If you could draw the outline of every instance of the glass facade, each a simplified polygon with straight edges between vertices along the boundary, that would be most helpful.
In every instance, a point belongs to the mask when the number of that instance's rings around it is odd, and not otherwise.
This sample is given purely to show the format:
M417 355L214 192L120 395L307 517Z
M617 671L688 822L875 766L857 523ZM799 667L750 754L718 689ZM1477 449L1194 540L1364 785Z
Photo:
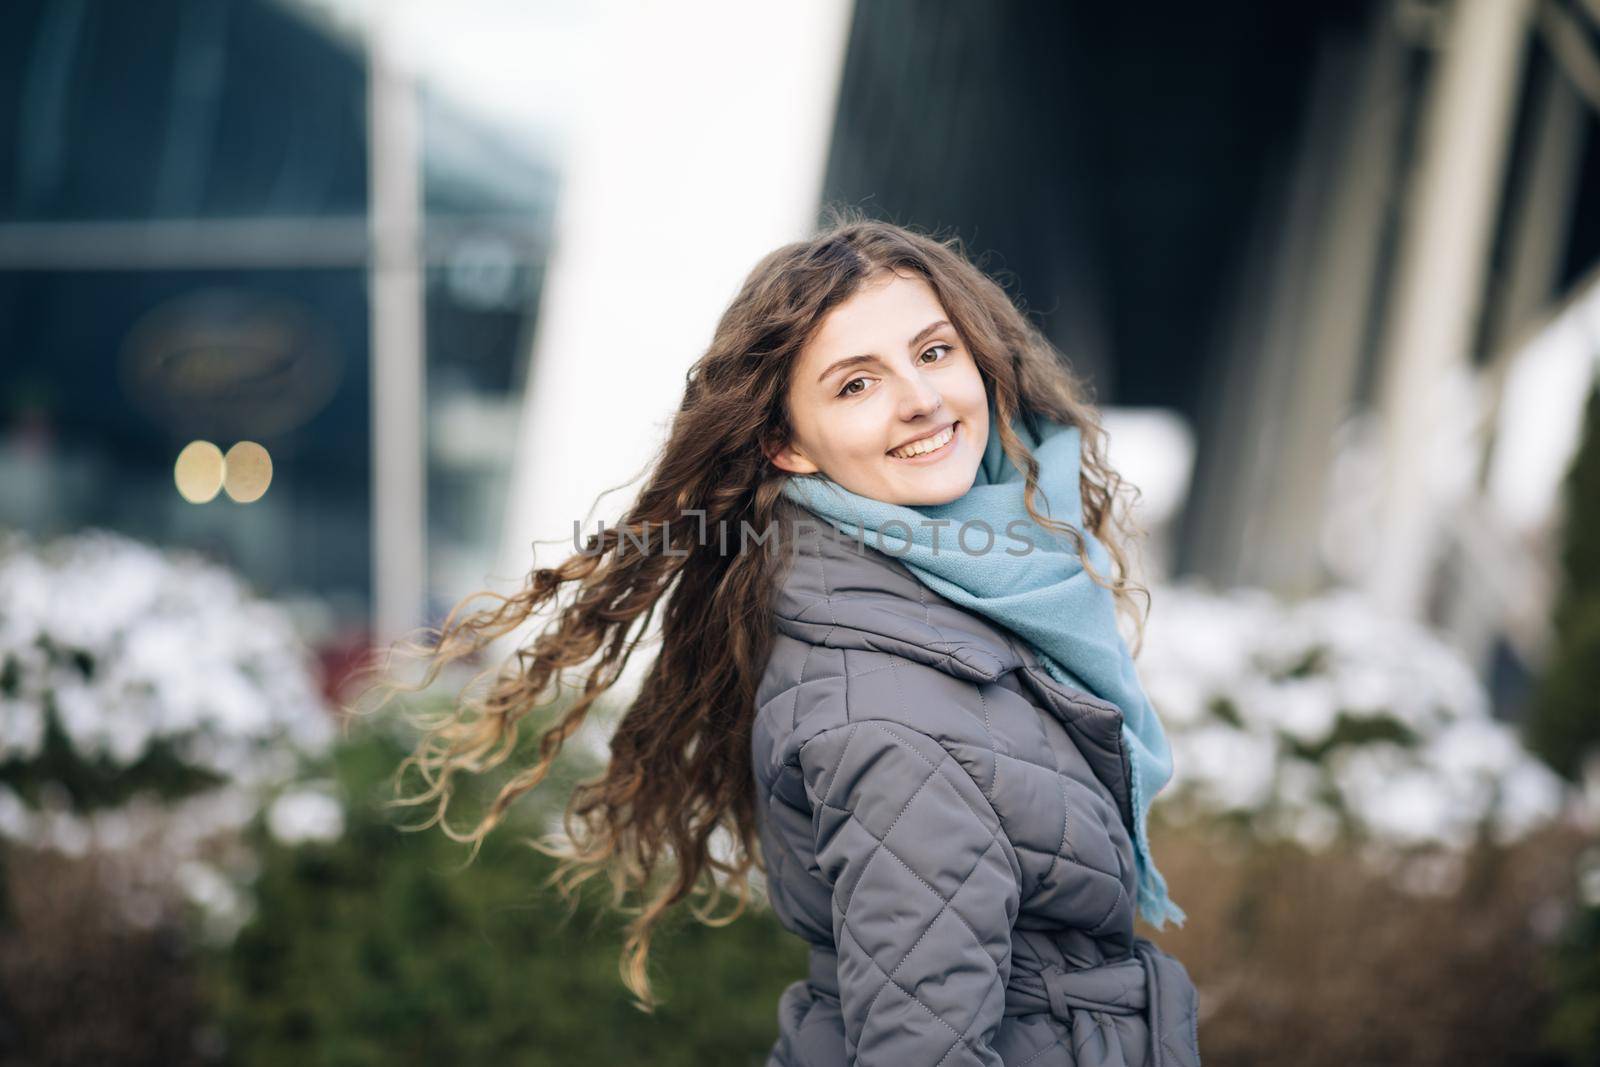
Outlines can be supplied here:
M313 592L329 600L346 628L363 627L372 602L371 371L368 244L367 60L361 47L287 7L261 0L124 5L23 0L0 11L0 354L5 386L0 414L0 524L43 536L101 525L159 544L196 547L238 569L266 593ZM556 182L551 168L426 93L420 93L428 424L417 432L427 457L429 615L481 583L497 550L509 458ZM241 504L225 493L193 504L177 491L173 466L186 444L206 440L225 452L240 441L256 442L270 455L271 481L260 498Z

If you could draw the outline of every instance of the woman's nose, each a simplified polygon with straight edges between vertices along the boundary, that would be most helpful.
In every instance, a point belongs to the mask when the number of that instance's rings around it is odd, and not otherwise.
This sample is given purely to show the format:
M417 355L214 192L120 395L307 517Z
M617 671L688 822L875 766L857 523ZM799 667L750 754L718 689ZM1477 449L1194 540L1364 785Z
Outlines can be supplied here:
M900 417L908 421L936 412L942 405L942 396L931 382L920 376L912 376L908 381L903 391L900 402Z

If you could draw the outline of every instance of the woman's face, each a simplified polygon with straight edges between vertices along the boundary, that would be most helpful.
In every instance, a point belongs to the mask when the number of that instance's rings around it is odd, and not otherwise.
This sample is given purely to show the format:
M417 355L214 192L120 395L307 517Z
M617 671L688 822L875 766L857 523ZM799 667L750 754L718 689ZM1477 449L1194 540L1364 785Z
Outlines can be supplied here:
M794 438L771 458L780 469L796 474L822 473L851 492L884 502L912 506L948 503L971 488L988 438L988 407L985 387L977 366L928 283L920 277L888 274L870 282L829 313L800 355L791 379L787 401Z

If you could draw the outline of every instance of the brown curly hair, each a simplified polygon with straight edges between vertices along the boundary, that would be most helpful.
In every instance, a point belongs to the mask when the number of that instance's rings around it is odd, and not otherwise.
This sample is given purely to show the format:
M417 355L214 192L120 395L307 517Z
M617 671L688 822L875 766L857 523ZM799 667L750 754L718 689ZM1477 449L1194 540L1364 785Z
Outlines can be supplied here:
M710 898L691 912L714 927L734 921L750 903L751 868L767 873L758 843L750 743L755 691L770 651L773 588L784 561L778 550L723 553L703 536L707 528L772 528L785 475L768 459L790 436L786 398L792 367L825 316L885 270L921 277L930 285L974 358L996 407L1005 452L1025 476L1025 500L1034 520L1071 538L1089 574L1127 609L1142 640L1143 623L1130 598L1149 591L1131 579L1126 552L1139 533L1116 503L1129 488L1105 463L1103 433L1088 391L1003 287L968 259L959 238L930 235L834 206L816 236L779 247L759 261L719 320L709 347L692 366L667 440L630 509L556 567L535 567L515 594L478 593L460 602L426 645L409 645L428 660L421 681L406 685L390 676L379 686L390 694L431 686L443 667L478 653L548 608L551 622L504 663L485 693L461 692L448 715L436 717L395 774L397 795L407 766L418 770L427 788L391 803L434 806L428 822L476 850L514 801L540 783L596 702L617 680L661 607L660 651L615 727L607 770L575 786L561 821L566 832L528 842L561 862L549 879L570 903L579 884L603 871L610 877L613 907L628 915L620 975L643 1011L655 1008L647 966L653 928L670 908L698 891ZM1039 514L1034 505L1038 465L1010 423L1037 413L1081 430L1083 519L1115 563L1111 576L1095 573L1078 532ZM522 719L560 700L564 669L589 665L580 692L539 738L537 763L515 771L470 833L454 830L444 821L456 772L483 773L512 754ZM710 914L725 890L738 893L734 911L717 919ZM736 847L731 857L717 858L710 844L721 829ZM661 530L663 551L637 551ZM496 606L468 613L467 605L483 595ZM641 895L641 906L623 906L630 889ZM703 524L683 519L703 511Z

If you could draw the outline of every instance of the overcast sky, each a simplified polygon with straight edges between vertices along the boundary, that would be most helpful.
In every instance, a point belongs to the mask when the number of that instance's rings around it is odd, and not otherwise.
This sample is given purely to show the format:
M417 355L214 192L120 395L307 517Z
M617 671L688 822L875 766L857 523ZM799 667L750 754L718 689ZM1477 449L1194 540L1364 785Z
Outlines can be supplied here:
M521 131L531 142L560 147L569 135L574 115L584 102L585 72L592 69L593 47L608 5L568 0L285 0L355 38L374 30L393 33L400 55L435 89L514 136Z

